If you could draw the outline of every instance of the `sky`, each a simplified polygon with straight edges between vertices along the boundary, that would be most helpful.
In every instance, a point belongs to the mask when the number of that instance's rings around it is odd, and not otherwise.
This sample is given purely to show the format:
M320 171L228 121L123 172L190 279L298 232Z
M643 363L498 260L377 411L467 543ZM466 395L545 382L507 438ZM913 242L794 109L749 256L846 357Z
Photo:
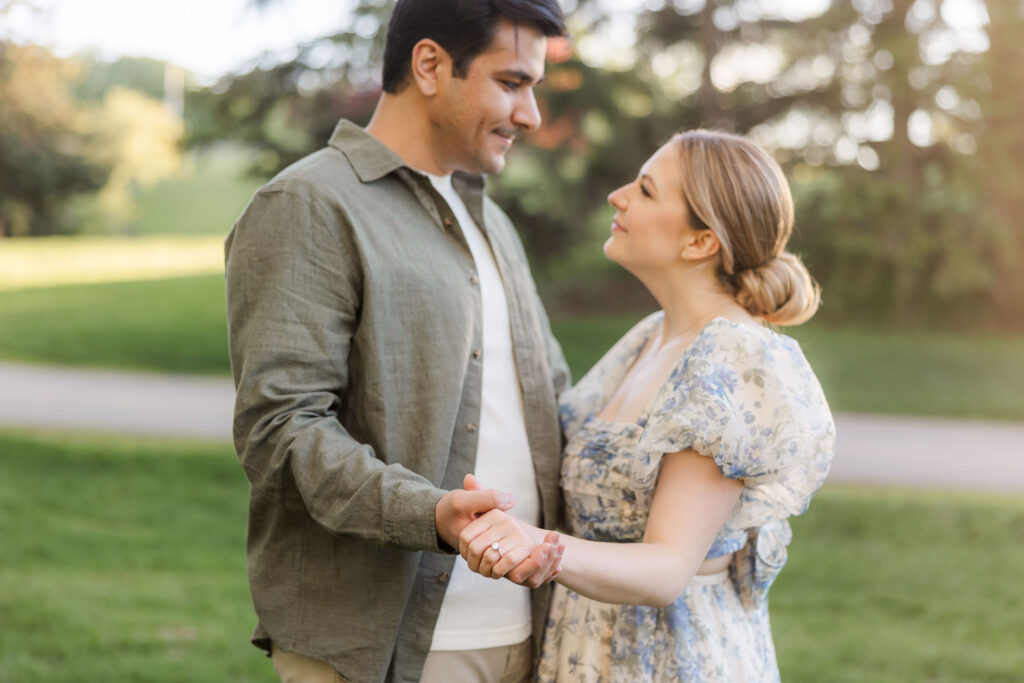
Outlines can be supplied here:
M349 12L358 0L272 0L265 10L250 8L251 0L22 0L15 2L6 15L0 12L0 36L46 45L61 57L88 50L111 60L123 55L144 56L169 61L187 69L200 81L210 82L227 72L245 69L245 65L267 51L275 52L280 60L288 59L297 44L325 34L343 25ZM957 36L967 49L985 49L981 28L988 19L977 0L947 0L941 4L944 19L961 29ZM628 54L633 39L630 15L640 0L604 0L605 9L619 14L614 24L619 35L601 36L598 51L607 57L609 41L618 50ZM830 0L761 0L761 6L789 19L817 14L826 8ZM931 3L925 0L915 3L925 10ZM1 10L11 0L0 0Z
M0 13L0 36L46 45L62 57L86 50L97 51L102 58L115 59L122 55L151 57L172 62L187 69L201 79L210 79L238 68L267 50L286 52L297 44L329 32L341 26L355 0L278 0L262 11L248 7L249 0L27 0L14 4L5 15Z
M0 35L46 45L59 55L65 56L85 50L97 51L103 58L114 59L123 55L151 57L172 62L207 80L239 68L265 51L286 51L303 41L320 36L340 26L357 0L275 0L264 11L248 7L250 0L23 0L15 3L6 16L0 15ZM827 6L829 0L761 0L784 16L797 7L797 14L813 14ZM619 14L618 24L624 40L632 40L630 15L641 0L604 0L606 10Z

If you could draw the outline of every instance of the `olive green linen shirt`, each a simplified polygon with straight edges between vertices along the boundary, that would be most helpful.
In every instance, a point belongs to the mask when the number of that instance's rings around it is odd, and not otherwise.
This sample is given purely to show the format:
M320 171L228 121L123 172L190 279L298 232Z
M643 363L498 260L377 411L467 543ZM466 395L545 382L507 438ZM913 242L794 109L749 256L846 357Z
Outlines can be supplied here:
M258 622L252 642L326 661L352 682L418 681L455 557L439 547L434 507L446 490L461 487L464 474L474 471L482 380L482 310L474 259L452 212L427 179L354 123L340 121L327 147L295 163L257 191L226 240L227 307L231 360L237 392L234 426L235 447L250 484L247 569ZM483 178L456 173L452 183L492 247L508 301L512 341L545 527L557 525L561 504L558 482L561 441L556 395L569 384L567 368L536 293L522 246L509 218L485 195ZM549 590L534 591L534 632L537 643L546 612Z

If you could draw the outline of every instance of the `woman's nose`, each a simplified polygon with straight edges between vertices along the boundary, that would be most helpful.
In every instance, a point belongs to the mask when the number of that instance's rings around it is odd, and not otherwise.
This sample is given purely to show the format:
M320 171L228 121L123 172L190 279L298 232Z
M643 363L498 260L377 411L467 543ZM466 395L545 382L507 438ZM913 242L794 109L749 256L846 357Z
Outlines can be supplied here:
M609 204L619 210L623 210L625 207L625 191L626 186L618 188L610 193L607 198Z

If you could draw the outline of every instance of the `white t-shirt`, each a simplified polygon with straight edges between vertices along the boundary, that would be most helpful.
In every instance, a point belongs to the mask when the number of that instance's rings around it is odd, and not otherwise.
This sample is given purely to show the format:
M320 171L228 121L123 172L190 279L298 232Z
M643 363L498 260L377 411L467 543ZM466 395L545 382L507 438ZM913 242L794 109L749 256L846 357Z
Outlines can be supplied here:
M482 395L475 474L482 486L512 493L517 503L509 513L533 525L540 522L540 506L535 475L527 438L521 392L513 354L508 306L501 278L490 246L452 186L451 177L426 174L452 210L469 246L477 269L482 303ZM518 644L531 635L530 589L502 580L486 579L472 572L460 556L456 561L435 628L430 650L470 650Z

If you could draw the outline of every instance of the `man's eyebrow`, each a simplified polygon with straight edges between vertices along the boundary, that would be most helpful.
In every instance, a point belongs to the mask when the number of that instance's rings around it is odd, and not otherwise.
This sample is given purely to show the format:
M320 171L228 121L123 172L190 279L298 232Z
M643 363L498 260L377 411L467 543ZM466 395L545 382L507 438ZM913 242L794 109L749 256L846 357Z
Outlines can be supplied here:
M509 70L499 72L495 75L501 78L509 80L515 80L523 84L529 84L538 85L544 81L544 75L535 81L532 76L524 71L518 70Z

